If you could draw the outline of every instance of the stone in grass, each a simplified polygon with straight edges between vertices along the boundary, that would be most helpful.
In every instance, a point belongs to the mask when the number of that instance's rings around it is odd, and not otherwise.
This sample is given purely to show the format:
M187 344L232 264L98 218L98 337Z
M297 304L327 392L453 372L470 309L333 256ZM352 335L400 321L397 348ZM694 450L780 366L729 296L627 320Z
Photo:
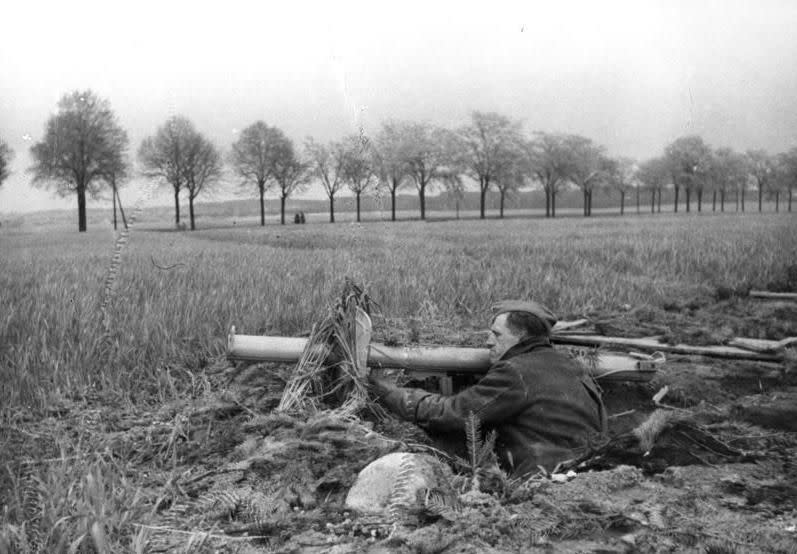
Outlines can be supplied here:
M449 467L431 455L424 454L396 452L386 455L374 461L362 470L346 496L345 506L365 514L377 514L385 512L391 505L409 508L416 502L416 493L428 489L446 490L450 488L453 475Z

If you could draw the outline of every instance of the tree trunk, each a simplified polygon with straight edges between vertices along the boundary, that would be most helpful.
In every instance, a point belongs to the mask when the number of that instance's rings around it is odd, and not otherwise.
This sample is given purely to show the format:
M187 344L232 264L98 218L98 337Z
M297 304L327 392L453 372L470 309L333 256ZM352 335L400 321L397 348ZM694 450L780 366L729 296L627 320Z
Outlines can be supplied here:
M679 189L678 185L674 187L675 192L674 201L674 213L677 213L678 211L679 190Z
M686 212L689 213L690 211L691 192L691 188L687 187L685 190L686 198Z
M485 180L482 176L480 179L480 219L485 219L485 212L486 208L485 206L486 202L486 198L487 186L485 186Z
M588 192L586 188L584 188L583 193L583 213L584 217L588 217Z
M745 190L744 186L741 190L741 211L744 212L745 210Z
M620 214L621 216L624 215L624 205L625 193L624 191L620 191L621 199L621 209Z
M724 189L720 191L720 200L721 212L724 212L725 197L725 193Z
M546 188L545 191L545 197L546 205L545 209L546 211L545 216L546 218L550 217L550 190Z
M425 220L425 185L418 188L419 192L420 214L421 220Z
M555 219L555 205L556 191L552 189L551 194L551 217Z
M588 216L591 217L593 191L591 188L588 192Z
M261 226L265 226L264 193L265 191L264 184L259 184L259 196L260 206Z
M190 223L190 227L191 231L195 231L195 225L194 202L194 195L189 193L189 207Z
M500 218L504 218L504 209L505 191L501 189L500 194Z
M762 184L759 183L758 192L758 209L760 213L762 210L762 204L763 188Z
M655 214L655 208L656 190L652 188L651 193L651 204L650 208L651 210L651 214Z
M712 212L716 212L716 206L717 192L718 191L714 190L712 192Z
M112 189L113 211L113 225L115 232L117 229L117 195L115 179L112 179Z
M361 220L361 215L360 217L361 209L361 192L359 191L357 192L356 193L356 221L359 223Z
M174 189L175 209L175 223L177 228L179 228L180 218L179 194L179 188L175 187Z
M792 210L792 189L793 188L789 187L788 194L788 211L791 212Z
M395 187L391 189L391 219L392 221L396 221L396 189Z
M334 223L335 222L334 211L334 195L330 195L329 197L330 203L330 223Z
M662 188L660 188L659 187L658 192L657 212L657 213L661 213L662 192Z
M285 210L286 196L281 194L280 199L280 224L283 225L285 224Z
M776 212L779 212L779 190L776 190L775 192L776 204Z
M86 213L86 203L85 186L77 186L78 212L78 220L79 232L84 232L87 230Z
M702 197L703 191L698 189L697 193L698 207L698 213L702 212Z

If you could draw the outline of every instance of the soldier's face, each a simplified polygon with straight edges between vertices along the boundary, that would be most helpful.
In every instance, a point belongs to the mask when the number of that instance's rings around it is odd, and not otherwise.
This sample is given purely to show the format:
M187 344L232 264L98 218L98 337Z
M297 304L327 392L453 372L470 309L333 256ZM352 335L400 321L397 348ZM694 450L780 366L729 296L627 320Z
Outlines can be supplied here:
M489 331L487 344L490 349L489 357L492 364L498 361L504 353L519 342L523 338L517 335L507 326L506 321L508 313L501 313L493 321Z

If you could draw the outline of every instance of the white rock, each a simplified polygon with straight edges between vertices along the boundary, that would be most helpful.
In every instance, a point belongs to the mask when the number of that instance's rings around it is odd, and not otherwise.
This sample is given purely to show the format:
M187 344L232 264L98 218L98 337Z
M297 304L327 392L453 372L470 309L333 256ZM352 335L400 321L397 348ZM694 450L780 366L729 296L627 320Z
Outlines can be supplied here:
M354 484L348 493L345 502L346 507L357 510L362 513L369 513L373 514L383 512L391 499L391 495L396 494L394 500L409 506L415 503L415 495L418 490L437 488L448 486L444 479L450 470L431 455L399 452L386 455L376 460L364 468L359 474ZM399 479L400 472L404 475Z

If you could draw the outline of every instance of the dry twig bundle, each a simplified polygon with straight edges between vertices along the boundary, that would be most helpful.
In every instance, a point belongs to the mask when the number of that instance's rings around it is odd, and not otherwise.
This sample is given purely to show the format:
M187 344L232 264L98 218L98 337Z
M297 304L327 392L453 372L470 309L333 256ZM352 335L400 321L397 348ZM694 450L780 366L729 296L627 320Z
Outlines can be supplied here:
M375 304L359 285L346 278L342 292L323 320L314 325L307 344L292 377L287 384L277 410L282 411L304 410L314 412L333 404L338 415L353 416L368 404L368 390L365 368L358 368L357 355L357 315L360 310L369 316Z

